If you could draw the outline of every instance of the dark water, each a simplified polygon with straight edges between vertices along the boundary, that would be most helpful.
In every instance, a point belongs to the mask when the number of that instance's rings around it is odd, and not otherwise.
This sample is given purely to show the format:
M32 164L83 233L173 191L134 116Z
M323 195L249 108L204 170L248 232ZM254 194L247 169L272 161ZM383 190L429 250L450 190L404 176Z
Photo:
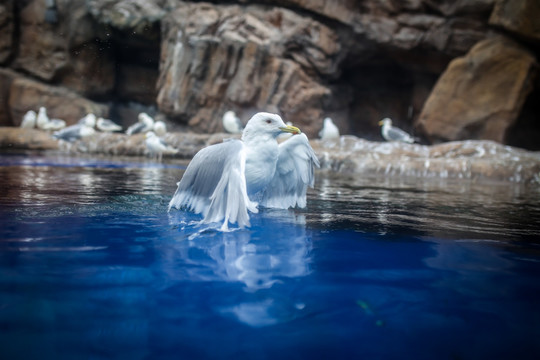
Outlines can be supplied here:
M540 351L540 188L513 184L483 184L406 180L337 178L318 173L316 188L309 193L308 208L300 211L264 211L252 217L252 229L225 233L199 229L190 222L197 217L179 212L167 213L166 208L183 170L179 165L157 165L141 160L122 161L0 154L0 358L64 359L95 358L162 359L224 358L237 359L342 359L539 359Z

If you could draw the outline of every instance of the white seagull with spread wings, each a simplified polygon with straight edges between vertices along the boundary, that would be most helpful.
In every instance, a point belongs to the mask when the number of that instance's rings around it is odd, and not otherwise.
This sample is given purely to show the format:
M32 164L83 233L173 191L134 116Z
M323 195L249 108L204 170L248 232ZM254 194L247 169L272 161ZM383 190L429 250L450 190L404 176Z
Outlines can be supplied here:
M230 140L204 148L196 154L188 166L169 205L169 209L174 208L180 209L184 208L203 215L203 222L223 222L222 230L228 230L228 223L238 223L239 227L250 226L248 210L254 213L258 212L257 206L285 209L297 206L302 208L306 206L306 188L314 185L314 166L319 167L319 162L306 136L298 128L285 124L279 115L261 112L254 115L244 128L241 140ZM283 132L296 134L278 145L276 137Z

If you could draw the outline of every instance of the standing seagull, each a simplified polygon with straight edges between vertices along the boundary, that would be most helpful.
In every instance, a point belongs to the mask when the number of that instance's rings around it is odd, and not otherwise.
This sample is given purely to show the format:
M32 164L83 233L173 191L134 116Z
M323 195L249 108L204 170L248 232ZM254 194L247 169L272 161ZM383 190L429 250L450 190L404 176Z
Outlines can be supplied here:
M153 131L148 131L145 136L146 140L145 139L145 144L149 154L158 158L158 161L161 161L163 154L177 154L178 150L169 145L164 141L159 138Z
M35 111L31 110L29 110L23 117L22 121L20 125L21 128L35 128L36 124L37 115Z
M36 126L40 129L45 130L45 128L48 122L49 122L49 117L48 119L46 108L44 107L40 107L38 112Z
M143 112L138 114L138 122L132 125L126 130L126 134L129 135L133 135L139 133L144 133L152 130L154 125L154 121L152 117L151 117L147 114Z
M327 117L328 118L325 118L323 123L323 127L319 133L319 137L323 140L340 138L339 137L340 135L338 127L334 124L331 118Z
M164 136L165 135L167 131L166 124L162 121L156 121L153 126L153 130L158 137Z
M391 119L387 118L382 119L384 120L379 121L378 125L382 126L381 132L383 137L386 141L394 141L412 144L416 141L413 137L406 132L396 127L393 127Z
M227 111L223 116L222 121L224 129L228 132L233 134L237 134L242 133L244 127L243 126L242 122L240 120L233 111Z
M60 140L69 141L77 140L84 137L89 136L95 133L94 127L95 125L95 117L90 116L86 116L76 124L68 127L54 133L53 137Z
M189 164L170 203L168 208L186 209L202 215L204 223L222 222L222 230L228 230L228 223L238 223L239 227L250 226L248 211L258 213L258 205L273 208L285 209L297 206L303 209L306 205L306 191L308 186L313 187L314 181L314 166L319 167L319 162L306 136L296 127L286 125L278 114L264 113L256 113L248 122L242 134L242 138L230 140L204 148L195 155ZM278 145L276 138L285 131L296 135Z
M108 119L105 119L101 117L98 117L96 125L97 129L103 132L112 132L119 131L123 130L121 126Z
M96 118L95 114L91 113L88 113L87 115L82 118L78 121L78 124L83 124L87 126L88 127L94 128L96 125Z

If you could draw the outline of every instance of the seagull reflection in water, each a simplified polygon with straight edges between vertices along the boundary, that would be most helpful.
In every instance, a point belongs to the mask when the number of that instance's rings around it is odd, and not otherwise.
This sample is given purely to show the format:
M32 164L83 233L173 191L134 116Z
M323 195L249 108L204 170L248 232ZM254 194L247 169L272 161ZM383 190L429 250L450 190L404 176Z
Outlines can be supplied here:
M311 238L305 228L305 217L289 210L263 209L260 213L252 217L252 227L248 229L238 229L227 232L219 231L220 224L200 224L200 217L186 211L169 213L169 223L178 230L179 237L173 253L164 254L164 263L171 262L163 267L174 273L168 273L167 277L176 281L212 281L239 282L242 286L244 296L230 303L221 303L217 311L249 325L259 327L286 321L303 314L304 303L301 299L297 301L279 293L287 288L289 280L306 276L311 272L310 267ZM178 263L186 264L181 271L178 271Z

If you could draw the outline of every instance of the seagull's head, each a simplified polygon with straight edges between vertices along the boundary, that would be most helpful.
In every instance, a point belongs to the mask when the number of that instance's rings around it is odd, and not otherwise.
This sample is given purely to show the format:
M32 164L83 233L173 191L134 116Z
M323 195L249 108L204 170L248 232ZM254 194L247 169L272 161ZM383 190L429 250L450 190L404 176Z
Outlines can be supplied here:
M91 127L95 127L97 119L95 114L91 113L89 113L86 115L86 119L85 122L86 126Z
M301 133L300 129L291 125L286 125L279 115L265 112L259 112L250 119L246 125L243 132L242 139L244 140L261 135L267 135L273 138L275 138L282 133L300 134Z
M388 118L385 118L377 123L379 124L377 125L382 126L391 126L392 124L392 120Z
M153 126L154 122L154 121L151 116L144 112L138 114L138 121L145 124L147 126Z

